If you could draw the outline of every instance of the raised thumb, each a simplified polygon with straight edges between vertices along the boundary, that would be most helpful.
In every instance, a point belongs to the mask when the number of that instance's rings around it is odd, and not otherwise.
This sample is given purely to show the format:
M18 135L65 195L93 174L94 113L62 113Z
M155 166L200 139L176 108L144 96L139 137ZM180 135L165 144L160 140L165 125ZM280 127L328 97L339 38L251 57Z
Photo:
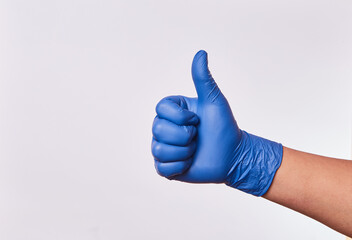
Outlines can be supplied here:
M200 50L194 57L192 64L192 76L199 100L203 101L207 101L214 102L220 97L222 97L222 94L216 83L213 78L208 68L208 63L207 52L203 50Z

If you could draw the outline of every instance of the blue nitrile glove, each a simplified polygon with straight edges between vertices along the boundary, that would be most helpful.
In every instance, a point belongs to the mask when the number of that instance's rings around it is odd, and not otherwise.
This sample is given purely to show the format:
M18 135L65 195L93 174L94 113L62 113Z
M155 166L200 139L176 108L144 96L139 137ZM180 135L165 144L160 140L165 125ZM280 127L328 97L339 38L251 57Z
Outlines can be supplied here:
M157 115L153 124L152 152L155 160L155 166L158 173L166 178L193 183L223 183L243 191L260 197L267 191L271 184L275 174L281 163L283 150L281 144L252 135L238 128L227 100L221 92L208 70L207 53L200 50L195 56L192 65L192 75L198 98L190 98L182 96L172 96L162 99L156 106Z

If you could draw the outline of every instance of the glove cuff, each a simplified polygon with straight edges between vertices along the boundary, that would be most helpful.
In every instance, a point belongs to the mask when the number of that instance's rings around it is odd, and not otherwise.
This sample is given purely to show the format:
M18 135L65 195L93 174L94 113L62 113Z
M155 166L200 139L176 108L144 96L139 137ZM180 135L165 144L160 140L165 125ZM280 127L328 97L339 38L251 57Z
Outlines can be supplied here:
M263 196L268 190L278 169L281 165L283 152L283 148L282 144L253 135L242 130L242 136L241 141L235 150L233 160L232 158L233 165L226 177L225 184L250 194L257 196Z

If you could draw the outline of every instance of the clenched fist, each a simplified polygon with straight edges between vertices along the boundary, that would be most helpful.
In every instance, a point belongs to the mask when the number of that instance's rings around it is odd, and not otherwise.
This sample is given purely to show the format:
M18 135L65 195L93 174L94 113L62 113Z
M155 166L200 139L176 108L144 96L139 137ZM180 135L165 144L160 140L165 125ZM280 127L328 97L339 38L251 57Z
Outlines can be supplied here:
M223 183L254 195L261 196L267 191L282 160L282 145L250 134L240 129L237 124L227 101L214 80L208 68L207 52L200 51L195 55L192 65L192 75L198 98L190 98L182 96L170 96L163 99L156 106L157 115L154 121L152 129L153 134L152 147L156 170L160 175L170 179L194 183Z

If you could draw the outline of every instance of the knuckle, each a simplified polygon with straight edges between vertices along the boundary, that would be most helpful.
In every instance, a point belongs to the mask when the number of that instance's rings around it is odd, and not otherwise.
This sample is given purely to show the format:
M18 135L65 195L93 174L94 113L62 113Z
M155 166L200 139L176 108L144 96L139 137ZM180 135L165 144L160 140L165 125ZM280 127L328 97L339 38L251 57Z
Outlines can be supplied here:
M152 155L156 158L160 158L162 150L162 148L161 144L160 144L156 142L155 141L152 145Z
M168 110L170 103L171 105L171 99L174 97L172 96L168 96L163 98L157 103L156 108L156 112L159 114L160 113Z
M166 164L161 163L157 161L155 161L155 168L157 172L160 176L166 177L166 178L171 176L172 175L165 165Z
M156 160L155 161L155 168L158 174L171 180L172 179L177 176L184 173L185 170L190 166L191 162L192 161L183 161L168 163L163 163Z
M164 98L158 102L156 106L156 112L159 114L164 107L165 105L165 98Z
M152 128L152 132L155 137L161 136L159 135L162 133L163 129L163 127L158 120L155 120L155 121Z

